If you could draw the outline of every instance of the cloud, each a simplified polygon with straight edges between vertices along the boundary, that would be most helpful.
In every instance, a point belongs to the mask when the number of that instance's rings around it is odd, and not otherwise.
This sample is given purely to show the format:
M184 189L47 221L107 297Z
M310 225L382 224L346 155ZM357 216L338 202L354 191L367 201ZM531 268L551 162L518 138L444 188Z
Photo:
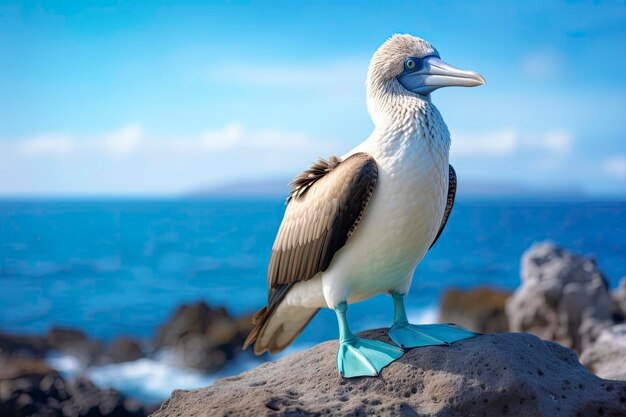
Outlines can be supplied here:
M143 127L137 124L130 124L112 132L104 134L100 139L95 141L96 147L100 147L114 157L124 157L129 155L138 149L141 145L143 141Z
M602 163L603 171L611 175L613 175L620 179L626 179L626 156L617 156L612 158L607 159Z
M73 138L67 135L57 134L48 134L46 135L39 135L20 142L17 146L17 153L28 156L64 156L73 153L76 149L76 144Z
M271 63L258 62L251 66L222 65L218 66L213 65L206 72L206 76L213 81L252 87L265 87L314 90L325 89L340 90L344 91L348 88L354 87L362 90L366 77L367 60L351 59L331 62Z
M557 51L551 50L537 50L526 55L522 58L521 65L521 69L526 74L535 77L550 77L558 75L564 69L563 58Z
M569 153L572 148L574 140L572 132L562 130L560 131L553 131L547 132L539 137L537 142L534 144L536 148L550 151L554 153L563 155Z
M497 157L510 156L520 152L540 152L558 156L564 156L572 151L574 140L574 133L564 130L553 130L545 132L535 133L521 132L515 129L509 128L499 130L476 133L451 131L452 142L451 153L458 157Z
M182 137L164 137L156 135L147 135L141 125L134 123L99 135L80 137L64 134L48 134L16 141L13 147L21 156L54 157L95 153L114 158L127 157L133 154L160 153L199 154L217 154L234 150L241 153L250 152L257 156L269 153L297 152L303 149L322 149L326 145L333 147L328 140L319 139L305 133L274 129L247 130L241 123L231 123L219 129L207 130L199 134ZM11 142L4 141L4 147L11 148Z
M3 148L8 149L14 148L16 154L27 157L64 157L92 152L103 152L110 156L118 158L127 156L135 151L141 146L143 139L143 128L137 124L129 124L118 129L92 137L78 137L74 135L63 133L54 133L44 134L16 141L12 146L11 142L3 141Z
M244 129L241 125L232 123L222 129L211 131L207 131L202 134L200 138L199 143L204 150L212 151L216 151L242 145L245 138L245 133Z
M0 176L0 193L91 193L152 193L156 194L175 193L224 182L246 180L262 177L287 179L307 166L318 158L340 153L346 147L342 142L316 137L305 132L269 128L249 129L238 123L231 123L219 128L182 136L168 136L152 133L137 123L132 123L110 131L89 135L51 134L16 140L0 140L0 170L8 175Z
M451 153L460 156L473 156L477 155L484 156L497 156L508 155L514 152L518 146L519 136L515 130L511 129L506 129L491 132L477 133L469 133L452 131L451 135L452 139Z
M130 123L115 129L90 135L66 134L49 134L13 141L0 141L0 168L11 175L0 176L0 193L152 193L157 194L174 193L226 182L243 181L259 178L288 178L306 167L319 157L341 154L350 146L343 141L312 135L306 132L271 128L251 129L237 122L177 137L150 131L137 123ZM513 167L508 173L522 172L519 167L533 166L532 172L561 172L569 168L566 157L573 149L574 135L566 130L548 130L544 132L531 133L512 128L479 132L452 132L452 156L456 167L470 177ZM607 169L623 175L625 161L607 163ZM488 161L490 169L484 169Z
M167 138L153 138L154 140L145 143L145 147L153 152L170 152L183 155L204 155L204 157L224 155L228 154L236 159L250 156L259 159L273 159L279 164L280 158L292 156L297 159L299 155L321 152L318 156L322 156L326 152L335 148L335 143L327 139L317 138L304 132L291 131L279 129L262 129L254 130L246 129L241 123L230 123L222 128L205 131L198 135L192 135L187 137Z

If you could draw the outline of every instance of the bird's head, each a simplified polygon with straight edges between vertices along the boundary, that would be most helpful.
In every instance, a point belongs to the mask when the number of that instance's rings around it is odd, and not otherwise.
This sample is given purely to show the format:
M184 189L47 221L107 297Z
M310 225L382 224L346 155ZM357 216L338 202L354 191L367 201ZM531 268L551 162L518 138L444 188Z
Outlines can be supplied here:
M483 77L475 72L455 68L442 60L437 50L428 42L420 38L409 35L396 34L385 42L375 53L372 58L369 67L367 80L368 100L390 94L401 95L418 95L426 98L435 90L443 87L454 86L470 87L482 85L486 82Z

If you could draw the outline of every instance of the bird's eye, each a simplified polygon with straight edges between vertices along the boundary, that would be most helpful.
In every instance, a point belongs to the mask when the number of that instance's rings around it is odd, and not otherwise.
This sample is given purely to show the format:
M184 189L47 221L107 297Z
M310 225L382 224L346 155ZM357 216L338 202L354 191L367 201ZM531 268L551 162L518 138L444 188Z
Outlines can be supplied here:
M405 64L408 69L414 69L416 65L415 61L413 59L409 58L408 57Z

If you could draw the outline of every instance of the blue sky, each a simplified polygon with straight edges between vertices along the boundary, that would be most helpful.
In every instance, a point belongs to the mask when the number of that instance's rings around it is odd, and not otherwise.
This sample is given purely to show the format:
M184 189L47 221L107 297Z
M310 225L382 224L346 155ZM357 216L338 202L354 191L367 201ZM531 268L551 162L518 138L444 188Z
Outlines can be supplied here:
M472 89L448 88L432 94L453 135L451 160L462 182L519 183L532 187L567 187L598 195L626 195L626 6L621 2L394 1L390 2L224 2L68 2L0 2L0 195L171 195L228 181L290 178L319 156L343 153L367 137L373 127L366 110L364 84L369 59L378 46L393 33L412 33L433 43L448 63L482 73L488 85Z

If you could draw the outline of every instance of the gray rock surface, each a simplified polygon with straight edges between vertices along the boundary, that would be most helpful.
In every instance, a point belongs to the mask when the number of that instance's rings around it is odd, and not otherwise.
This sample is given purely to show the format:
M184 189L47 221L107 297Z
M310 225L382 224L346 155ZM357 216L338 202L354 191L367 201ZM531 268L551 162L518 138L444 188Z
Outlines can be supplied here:
M622 277L620 281L616 290L611 293L611 296L613 300L613 312L614 318L623 321L626 317L626 277Z
M427 347L409 350L403 357L383 370L380 377L370 378L342 379L337 372L335 364L337 341L326 342L315 347L260 366L237 376L218 380L210 387L188 391L176 390L153 416L326 416L464 416L516 416L531 417L550 416L626 416L626 382L602 380L585 369L571 350L528 334L518 333L504 333L483 336L458 342L448 347ZM381 329L362 333L366 337L386 340L386 330Z
M588 348L584 350L581 356L581 361L586 367L597 375L603 378L617 380L626 380L626 324L619 324L604 329L594 344Z
M159 328L154 344L156 348L167 348L174 352L179 359L180 365L212 372L218 371L231 359L240 353L242 344L252 327L250 316L245 316L237 319L231 316L224 307L211 307L202 301L194 304L179 306L172 316L164 325Z
M121 362L133 361L142 358L144 354L139 343L135 340L131 338L122 337L113 341L109 349L108 355L111 361L118 363Z
M580 352L595 341L602 329L613 324L613 302L609 293L606 280L593 259L575 255L550 243L545 242L534 245L524 253L522 259L521 274L522 284L507 301L506 312L510 330L530 332L544 339L555 341Z
M0 416L61 417L144 417L146 413L143 407L134 401L128 399L112 389L99 389L88 380L81 378L71 381L67 381L57 372L38 359L24 359L14 358L5 362L0 357Z
M481 287L468 290L456 289L453 288L446 291L442 300L440 308L439 322L444 323L455 323L474 331L484 333L499 333L508 331L508 323L505 311L506 300L511 296L510 292L497 290L490 288Z
M44 358L49 349L49 347L45 337L41 336L27 335L17 335L0 332L0 358Z
M47 342L51 349L61 350L71 348L76 345L79 345L88 341L87 335L82 331L77 329L61 327L53 327L49 329L47 336Z
M46 337L47 342L50 349L55 350L69 354L77 358L85 365L91 365L97 363L103 359L103 355L105 351L105 345L99 340L89 339L83 331L76 329L60 327L52 327L49 331Z

